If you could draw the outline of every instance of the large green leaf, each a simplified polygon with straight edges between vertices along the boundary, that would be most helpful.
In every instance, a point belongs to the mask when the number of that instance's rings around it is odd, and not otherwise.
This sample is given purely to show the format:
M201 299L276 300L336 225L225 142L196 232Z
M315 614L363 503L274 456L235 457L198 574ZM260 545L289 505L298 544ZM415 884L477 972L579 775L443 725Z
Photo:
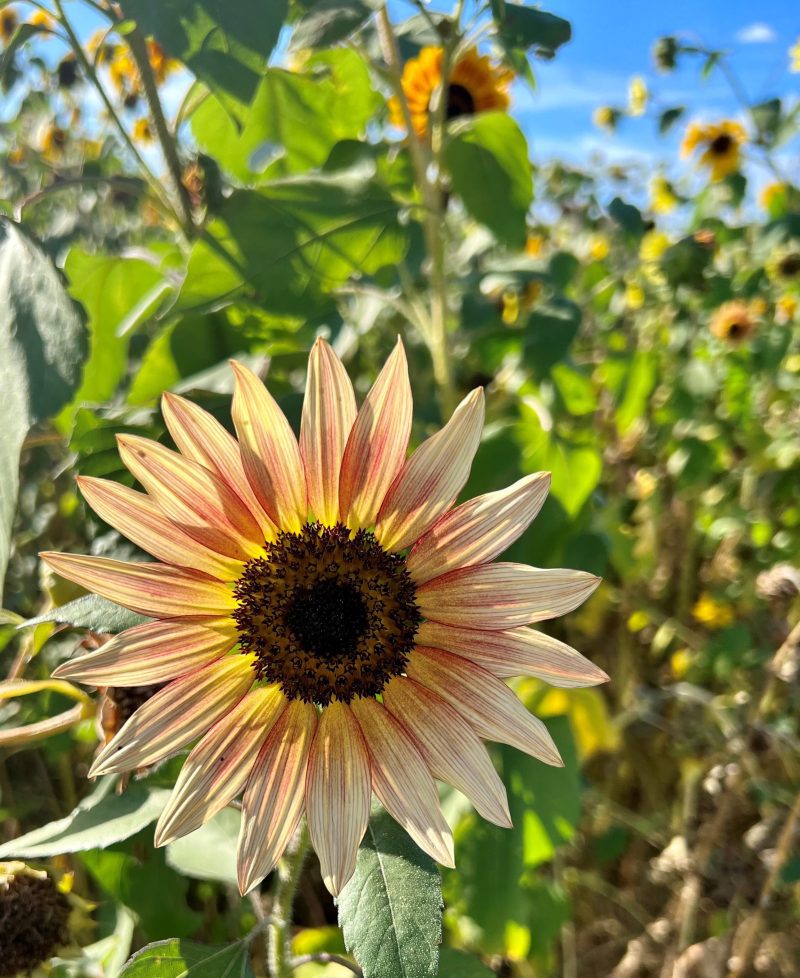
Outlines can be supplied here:
M240 813L227 807L201 828L169 844L166 849L167 864L180 873L191 878L217 881L235 887L237 883L236 858L237 843L241 820Z
M268 3L257 4L248 0L125 0L125 16L135 19L145 33L153 35L171 56L178 58L234 113L239 113L251 101L269 57L277 41L288 10L287 0L272 0Z
M455 190L472 216L489 228L500 241L514 248L523 248L526 238L526 218L533 196L533 183L526 139L518 125L507 113L482 113L465 121L459 121L448 136L444 157Z
M362 0L351 0L347 2L340 0L316 0L308 11L294 27L290 45L293 50L302 50L326 47L344 39L364 25L373 12L373 8Z
M0 218L0 386L3 398L3 422L0 428L0 593L10 548L11 527L17 500L19 456L24 438L31 424L54 415L70 400L79 382L86 349L85 330L53 264L35 243L16 225L4 218Z
M46 622L57 622L102 633L117 633L151 620L122 607L98 595L90 594L83 596L26 621L18 627L30 627Z
M448 947L443 947L440 951L440 958L438 978L494 978L495 972L476 957L467 953Z
M509 2L502 5L502 12L498 18L501 37L508 47L526 50L532 48L545 55L551 55L562 45L571 40L572 30L570 22L549 12Z
M325 301L325 294L355 273L371 274L402 259L407 246L407 233L398 220L398 205L382 187L347 173L291 179L275 182L258 191L238 191L231 195L201 240L194 245L176 308L182 310L207 307L247 290L261 306L273 313L306 316Z
M201 945L185 939L172 939L151 944L136 953L127 963L118 978L250 978L251 974L248 946L244 941L221 947Z
M441 926L442 901L440 876L434 862L418 848L403 829L383 810L375 810L359 851L356 871L339 897L339 920L348 950L353 953L367 978L433 978L437 973Z
M123 794L114 794L111 789L115 779L102 779L96 790L85 799L66 817L47 824L0 846L0 858L37 859L103 847L130 837L158 818L166 803L170 793L170 789L153 787L143 783L132 783Z

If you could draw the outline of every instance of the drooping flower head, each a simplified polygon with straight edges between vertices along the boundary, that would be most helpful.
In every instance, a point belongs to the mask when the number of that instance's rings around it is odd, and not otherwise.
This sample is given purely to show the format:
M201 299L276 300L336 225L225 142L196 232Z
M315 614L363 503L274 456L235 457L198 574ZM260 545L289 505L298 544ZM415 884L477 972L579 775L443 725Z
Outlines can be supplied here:
M747 135L743 126L738 122L731 120L724 120L718 123L704 125L693 123L689 125L681 146L681 155L688 158L698 147L702 147L703 151L699 159L700 164L709 169L712 180L718 181L739 169L741 161L741 149L747 140Z
M469 47L451 66L447 85L445 115L446 120L487 111L504 111L509 105L508 89L514 74L504 66L493 64L488 55L480 55L476 47ZM427 132L433 96L442 85L443 48L439 47L423 47L418 56L409 60L404 66L402 84L416 134L422 139ZM389 102L391 123L404 129L405 119L398 100L393 98Z
M716 337L736 346L746 339L756 328L756 321L747 303L739 300L734 300L723 303L715 312L710 323L710 330Z
M506 794L481 740L498 740L557 765L560 757L544 725L527 712L503 679L523 672L564 687L602 683L607 677L574 649L527 626L572 610L594 590L599 579L582 572L491 562L525 530L545 500L548 474L528 475L509 488L453 506L467 478L483 425L483 393L477 388L462 401L447 424L406 458L413 411L404 349L399 342L359 410L345 369L329 345L319 340L311 353L299 439L258 377L236 362L232 415L239 441L198 405L166 393L162 411L178 452L137 436L119 436L120 456L146 493L101 479L79 478L84 497L102 518L156 558L156 562L132 564L97 557L45 553L43 557L59 574L154 620L113 637L102 649L60 665L56 675L113 688L167 684L137 709L97 757L91 774L122 772L155 763L196 740L155 832L158 845L190 832L243 793L238 872L243 893L272 870L305 814L327 887L337 894L354 870L357 847L366 830L372 792L424 850L446 865L453 865L452 835L441 813L434 777L464 791L481 814L499 825L510 825Z

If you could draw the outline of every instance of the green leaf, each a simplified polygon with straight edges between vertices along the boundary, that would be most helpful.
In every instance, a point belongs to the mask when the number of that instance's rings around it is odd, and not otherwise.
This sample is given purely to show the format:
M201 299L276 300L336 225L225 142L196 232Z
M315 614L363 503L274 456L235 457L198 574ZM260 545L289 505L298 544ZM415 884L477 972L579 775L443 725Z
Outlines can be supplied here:
M512 48L534 49L541 53L552 55L562 45L572 39L572 29L569 21L545 11L512 3L505 3L499 25L501 37L506 45Z
M149 621L146 617L130 611L98 595L90 594L81 597L33 618L24 621L19 627L30 627L46 622L54 622L68 624L77 628L85 628L95 632L107 633L117 633Z
M85 330L54 266L41 249L15 223L0 217L0 387L3 397L3 423L0 432L0 592L10 549L10 534L17 499L19 455L28 427L37 421L54 415L72 396L79 383L85 352Z
M483 113L453 126L448 136L444 154L445 164L451 175L453 186L471 215L490 229L500 241L515 249L524 247L527 233L526 224L527 213L533 198L533 183L526 139L518 125L507 113Z
M383 810L375 810L360 848L355 873L339 897L339 923L342 928L347 949L353 953L367 978L434 978L437 972L442 910L441 882L435 863L415 845L406 832Z
M249 0L171 0L167 4L161 0L126 0L125 15L134 18L144 33L153 35L171 56L179 58L200 81L204 82L232 113L239 114L253 97L268 59L277 41L288 11L288 0L272 0L265 4L256 4Z
M318 0L311 9L294 27L290 44L291 51L328 47L346 38L363 26L374 11L364 0L351 0L345 3L340 0Z
M643 235L646 229L646 225L639 209L635 206L625 202L619 197L615 197L608 206L608 212L611 218L627 233L636 236Z
M656 383L657 375L655 358L651 353L637 352L630 363L626 375L625 391L617 408L615 418L617 426L621 434L625 434L634 423L644 415L647 402Z
M107 846L130 837L158 818L169 797L170 789L153 787L141 782L131 784L121 795L110 791L116 779L104 778L93 793L86 798L66 817L47 824L0 846L0 858L40 859L51 856L82 851Z
M666 134L684 114L686 110L684 106L675 106L661 112L658 119L658 129L661 134Z
M136 953L127 963L118 978L251 978L248 944L244 941L225 946L207 946L183 939L171 939L151 944Z
M448 947L441 947L438 978L494 978L495 972L476 957L465 952Z
M42 26L29 23L22 23L16 29L0 55L0 88L7 91L13 84L16 79L18 73L15 69L15 59L18 49L33 36L44 33L50 33Z
M308 317L316 306L326 306L325 294L355 273L370 274L401 261L407 247L407 233L399 222L397 204L385 189L349 173L279 180L258 191L239 191L232 194L202 238L193 246L176 310L204 308L234 296L247 288L264 308L273 313Z
M781 126L782 116L782 104L780 99L773 98L751 106L750 112L757 128L759 138L767 145L771 145L775 140Z
M230 808L225 808L214 818L199 829L169 844L166 848L166 860L168 865L181 874L195 879L212 880L233 886L237 886L236 852L241 819L240 813Z
M544 375L558 362L565 357L580 328L581 322L581 312L579 307L569 300L556 296L552 301L531 313L525 335L525 361L531 364L539 375Z

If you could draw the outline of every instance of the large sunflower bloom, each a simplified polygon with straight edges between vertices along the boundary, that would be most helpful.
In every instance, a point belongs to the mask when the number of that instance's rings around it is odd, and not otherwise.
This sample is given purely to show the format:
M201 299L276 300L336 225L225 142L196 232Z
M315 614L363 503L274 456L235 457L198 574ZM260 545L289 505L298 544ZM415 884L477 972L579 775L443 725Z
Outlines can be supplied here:
M594 590L599 579L587 573L490 562L523 532L544 502L549 482L547 474L529 475L510 487L452 507L468 476L483 424L483 395L479 388L463 399L446 426L406 457L413 410L405 354L399 342L359 410L344 366L321 339L311 352L299 443L277 404L254 373L236 363L232 413L239 443L214 419L193 403L166 393L161 408L178 452L137 436L119 436L121 458L147 494L99 478L79 478L82 493L100 516L159 561L133 564L98 557L50 553L41 555L58 574L155 620L114 636L102 649L60 665L57 676L117 687L168 683L137 710L97 757L91 775L121 772L153 764L196 740L156 829L157 845L194 830L243 792L238 869L240 889L245 893L274 867L305 813L327 888L336 895L350 877L368 820L371 792L427 853L444 864L453 865L453 838L440 810L434 777L463 791L483 816L504 827L510 824L505 791L481 739L510 744L556 766L561 760L544 724L527 712L503 679L523 672L564 687L596 684L608 678L575 650L526 626L573 610Z
M487 55L480 55L476 47L471 47L451 65L447 87L445 119L489 111L502 111L509 107L508 89L514 74L503 66L493 65ZM441 47L423 47L418 56L405 63L402 78L402 86L416 134L422 139L427 131L431 100L442 82L443 51ZM389 101L391 123L401 128L405 127L405 119L397 97Z
M704 148L698 162L710 170L712 180L717 181L738 170L741 162L741 148L748 138L744 128L740 123L730 120L724 120L718 123L705 125L692 123L688 128L681 146L681 156L688 157L699 147Z

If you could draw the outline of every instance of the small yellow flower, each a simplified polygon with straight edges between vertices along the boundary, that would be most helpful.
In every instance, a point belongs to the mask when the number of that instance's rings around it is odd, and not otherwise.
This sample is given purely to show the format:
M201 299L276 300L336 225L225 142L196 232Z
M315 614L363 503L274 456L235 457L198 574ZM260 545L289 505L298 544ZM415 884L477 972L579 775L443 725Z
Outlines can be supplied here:
M54 26L54 22L52 16L44 10L36 10L32 15L28 21L32 26L36 26L48 30L52 30Z
M544 239L541 235L535 234L528 234L525 246L525 252L529 257L536 258L540 257L542 253L544 245Z
M788 188L787 184L783 182L772 182L764 187L759 194L759 202L762 208L768 211L776 204L780 202L786 195Z
M13 7L8 6L0 9L0 37L3 41L8 42L14 34L19 23L18 15Z
M756 328L756 323L751 313L751 309L744 301L734 300L722 304L715 312L711 320L710 327L711 332L718 338L733 344L738 344L747 338Z
M673 677L677 680L683 679L687 673L693 661L693 654L689 648L681 648L673 653L670 657L670 667Z
M675 194L673 190L672 185L664 176L659 174L654 177L650 184L650 205L652 210L658 214L667 214L673 211L679 203L679 199Z
M589 254L593 261L601 261L607 257L610 251L610 245L608 240L604 235L596 234L590 238L589 247Z
M634 497L642 501L646 500L651 497L658 487L658 480L651 470L641 469L637 470L633 480L633 493Z
M609 106L601 106L594 110L592 118L596 127L612 131L615 129L620 115L619 111Z
M629 115L636 117L643 115L648 104L649 94L647 86L644 80L641 76L635 76L630 83L628 93L628 111Z
M702 592L692 609L692 615L699 623L712 630L718 630L726 627L734 621L734 612L730 605L719 601L706 592Z
M92 57L94 64L98 66L110 66L114 61L122 52L121 46L113 41L108 40L110 32L105 29L99 29L93 33L86 44L87 50Z
M41 141L41 151L44 158L50 161L56 161L62 157L68 142L68 136L66 131L55 124L51 124L44 131Z
M681 154L684 158L689 156L700 146L703 150L698 162L710 170L712 180L717 181L738 170L741 162L741 148L747 140L747 135L742 124L732 120L724 120L718 123L703 125L696 123L690 123L681 146Z
M173 74L180 66L180 62L168 56L162 46L153 38L147 39L147 48L150 65L157 85L161 86L171 74Z
M155 137L150 121L146 118L142 117L135 120L133 126L133 138L137 141L146 144L152 143Z
M669 237L662 231L655 229L647 232L643 237L640 244L639 253L640 259L644 262L657 262L661 257L670 245Z
M505 111L510 102L508 90L514 75L506 66L492 63L488 55L481 55L476 47L471 47L452 64L447 86L445 116L447 120L488 111ZM432 99L442 83L443 48L430 46L422 48L418 56L407 61L403 69L402 86L416 134L422 139L426 134ZM396 127L405 128L405 121L401 107L396 97L389 100L390 120Z
M789 71L793 73L800 73L800 36L793 46L789 49L790 61Z
M641 309L644 306L646 298L645 292L639 284L632 282L626 284L625 293L625 301L628 308L634 311Z
M122 46L115 46L113 56L108 64L110 76L112 83L119 93L124 96L131 92L138 92L139 84L138 70L132 57Z
M505 289L502 295L502 309L501 316L502 322L506 325L512 325L516 324L519 318L520 310L520 300L519 293L514 289Z
M794 320L798 309L798 300L795 296L787 294L779 297L776 303L776 320L780 325L784 325Z
M761 318L766 315L770 304L762 297L756 297L751 300L749 308L751 315L757 318Z

